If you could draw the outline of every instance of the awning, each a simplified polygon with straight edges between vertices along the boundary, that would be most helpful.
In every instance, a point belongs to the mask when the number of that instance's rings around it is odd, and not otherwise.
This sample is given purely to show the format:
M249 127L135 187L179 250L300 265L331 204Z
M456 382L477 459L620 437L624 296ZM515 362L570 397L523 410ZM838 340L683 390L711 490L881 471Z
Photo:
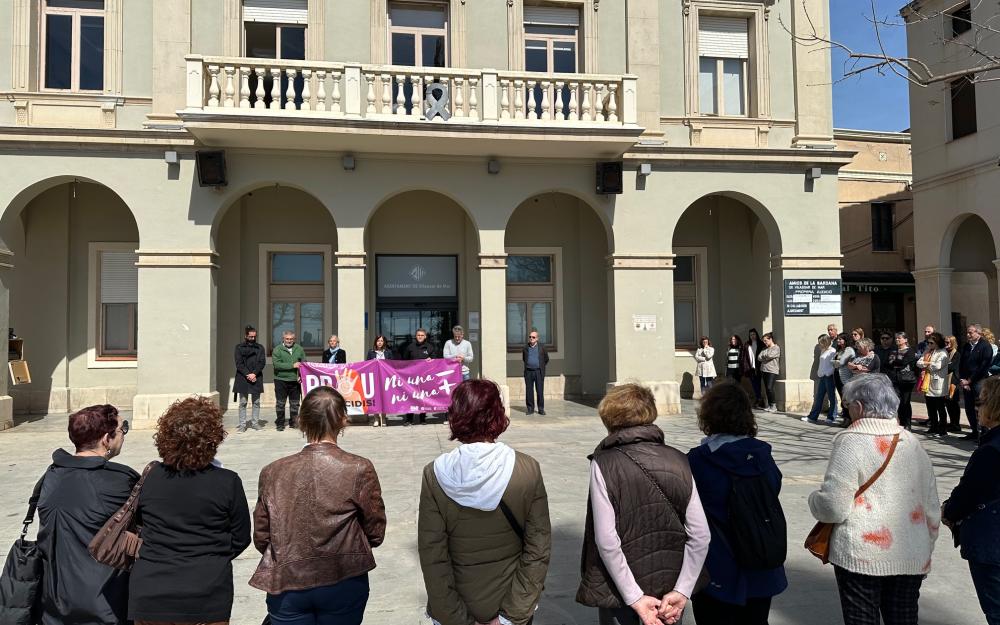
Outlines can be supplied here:
M846 272L842 273L842 285L844 293L888 293L911 294L915 293L914 279L911 273L905 272Z

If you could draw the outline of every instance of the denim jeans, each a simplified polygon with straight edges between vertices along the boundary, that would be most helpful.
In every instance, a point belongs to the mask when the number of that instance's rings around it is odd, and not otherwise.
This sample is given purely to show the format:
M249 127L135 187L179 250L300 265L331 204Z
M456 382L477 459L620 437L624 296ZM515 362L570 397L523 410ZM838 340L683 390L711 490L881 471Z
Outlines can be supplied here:
M239 416L239 425L245 425L247 422L247 410L248 396L252 403L251 421L255 422L259 420L261 402L260 398L260 394L239 394L238 412Z
M362 623L369 594L369 582L367 573L363 575L343 580L333 585L319 587L298 591L289 591L276 595L268 594L266 600L267 609L272 625L358 625Z
M711 387L715 378L713 377L709 377L699 376L700 382L700 389L703 394L707 389Z
M830 411L828 415L828 420L832 421L837 419L837 408L836 387L833 375L820 377L816 385L816 389L812 408L808 416L809 420L816 420L822 409L824 398L828 396L830 404Z
M979 563L969 561L969 568L981 607L986 617L988 625L1000 625L1000 565Z

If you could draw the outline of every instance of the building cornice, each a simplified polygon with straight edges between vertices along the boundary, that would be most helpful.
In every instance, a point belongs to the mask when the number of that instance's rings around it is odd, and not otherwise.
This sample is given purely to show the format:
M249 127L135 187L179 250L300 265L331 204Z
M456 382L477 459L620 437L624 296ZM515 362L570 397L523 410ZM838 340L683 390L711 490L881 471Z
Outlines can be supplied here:
M860 170L853 170L841 169L838 174L839 179L844 180L871 182L878 182L912 184L912 174L903 172L884 172Z
M857 141L865 141L885 143L911 144L911 135L907 132L898 132L880 131L857 129L844 129L834 128L833 134L834 140Z
M669 146L650 146L636 145L623 155L624 160L630 164L652 161L656 163L689 163L703 162L707 164L730 163L771 164L782 165L791 164L811 166L833 166L838 168L850 163L855 155L854 151L819 149L790 148L784 149L762 148L673 147Z
M186 131L162 130L139 130L60 128L39 128L16 126L0 126L0 151L9 146L18 149L76 149L98 147L125 150L140 148L161 149L166 146L175 147L195 147L196 140Z

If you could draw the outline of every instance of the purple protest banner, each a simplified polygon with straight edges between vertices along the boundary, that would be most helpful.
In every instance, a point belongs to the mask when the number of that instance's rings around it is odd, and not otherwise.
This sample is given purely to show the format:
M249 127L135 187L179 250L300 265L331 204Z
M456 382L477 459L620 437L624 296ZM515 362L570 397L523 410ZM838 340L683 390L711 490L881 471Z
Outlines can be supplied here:
M329 386L338 390L345 399L349 415L445 412L450 407L452 391L462 381L460 364L439 358L428 361L373 360L345 364L301 363L300 374L303 395L319 386Z

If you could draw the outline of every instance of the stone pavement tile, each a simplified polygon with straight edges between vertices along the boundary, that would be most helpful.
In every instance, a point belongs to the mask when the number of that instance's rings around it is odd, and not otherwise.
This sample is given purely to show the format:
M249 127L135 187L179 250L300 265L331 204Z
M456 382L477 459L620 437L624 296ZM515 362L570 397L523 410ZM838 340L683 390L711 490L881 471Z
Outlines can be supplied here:
M539 460L549 496L553 533L552 563L535 621L537 625L596 624L596 611L574 603L579 576L579 562L587 499L588 455L605 433L593 405L549 401L547 416L525 416L523 408L515 407L511 426L502 440ZM403 428L396 419L389 428L351 427L341 441L344 448L370 458L376 466L383 489L389 523L385 543L375 551L378 566L370 575L372 592L364 622L374 625L423 625L424 588L416 548L416 524L422 468L440 453L453 447L446 427L439 423ZM840 429L802 423L796 415L758 413L759 437L772 444L775 457L784 475L781 497L789 526L788 590L773 601L771 625L824 625L842 622L833 571L801 549L801 543L813 523L805 500L822 480L832 438ZM31 487L49 461L53 448L67 446L65 414L28 419L0 436L0 547L6 548L18 534ZM946 530L936 545L933 569L922 587L921 623L932 625L982 625L986 622L977 604L966 564L953 548ZM241 474L251 508L255 505L258 473L265 464L301 449L303 441L298 431L275 432L272 414L262 416L270 422L265 431L231 435L218 454L222 463ZM265 614L264 594L247 585L259 558L252 546L234 562L235 596L232 625L257 625ZM922 441L934 461L943 500L959 478L973 447L968 442L952 439ZM668 443L684 451L698 444L702 436L697 430L693 402L685 402L682 415L658 420ZM119 460L140 470L156 454L149 431L132 431ZM227 423L235 427L236 412L227 413ZM689 609L684 621L688 625L695 622Z

